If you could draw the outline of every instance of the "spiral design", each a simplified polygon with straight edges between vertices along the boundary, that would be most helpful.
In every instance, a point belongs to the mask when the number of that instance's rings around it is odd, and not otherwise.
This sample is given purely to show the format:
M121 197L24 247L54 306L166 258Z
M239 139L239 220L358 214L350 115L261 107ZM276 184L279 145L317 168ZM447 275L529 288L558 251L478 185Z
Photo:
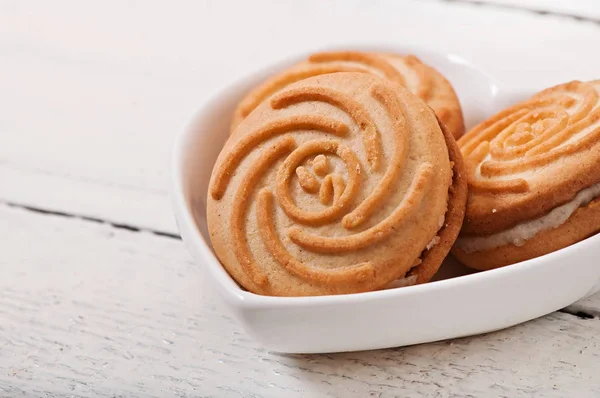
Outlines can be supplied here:
M358 72L367 73L388 79L407 88L429 104L457 138L463 133L464 129L460 106L451 86L437 71L421 62L418 58L412 55L402 56L394 54L355 52L357 51L344 51L340 52L326 52L313 54L305 61L293 66L282 73L272 77L249 93L239 104L232 123L232 131L261 103L276 93L294 83L311 77L338 72Z
M388 148L383 148L381 133L369 110L351 95L327 86L302 85L284 90L271 97L268 103L272 111L288 109L303 103L325 104L344 114L351 123L343 122L326 113L288 114L237 137L224 153L213 174L209 192L213 200L220 201L228 195L233 195L229 224L230 243L235 257L246 275L256 286L268 290L271 278L255 256L256 238L260 238L260 244L277 266L313 285L331 285L361 282L367 285L375 276L379 265L390 262L389 258L380 261L376 258L336 267L318 267L292 253L288 245L294 245L303 252L324 255L342 254L376 246L391 236L408 219L414 216L433 182L434 168L430 162L418 162L401 202L393 205L389 214L383 216L379 210L388 202L391 191L405 169L410 142L404 108L392 86L375 83L370 87L369 96L382 110L389 121L388 142L394 143ZM298 192L313 197L321 206L306 209L297 199ZM316 227L337 225L346 233L323 236ZM363 192L365 181L376 180L369 192ZM254 156L250 165L239 166L252 152ZM236 187L229 183L236 174L240 176ZM265 181L265 176L271 171L274 177ZM356 143L361 143L362 150L357 151ZM284 214L287 222L280 222Z
M530 189L530 179L532 171L551 164L557 164L564 157L572 155L588 148L600 139L600 122L599 89L592 83L584 83L576 81L548 89L539 93L527 101L507 109L479 125L458 141L468 167L470 188L476 193L527 193Z

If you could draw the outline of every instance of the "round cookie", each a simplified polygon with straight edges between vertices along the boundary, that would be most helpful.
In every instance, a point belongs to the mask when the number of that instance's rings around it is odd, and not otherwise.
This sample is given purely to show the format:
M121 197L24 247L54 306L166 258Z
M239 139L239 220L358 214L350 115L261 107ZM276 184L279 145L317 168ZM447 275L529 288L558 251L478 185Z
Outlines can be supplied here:
M259 105L241 124L225 145L213 169L207 200L207 218L211 241L217 255L230 275L247 290L263 295L296 296L354 293L381 289L404 277L408 284L427 282L437 270L458 235L466 202L466 181L461 156L454 140L425 103L402 87L382 78L363 73L335 73L309 78L288 86Z
M600 194L600 81L586 82L573 81L544 90L525 102L512 106L477 126L458 141L466 163L469 176L469 196L465 221L461 234L453 249L453 254L464 264L476 269L491 269L537 257L570 245L600 231L600 213L596 199Z
M362 72L384 77L407 88L428 104L433 109L455 138L459 138L464 132L464 124L461 106L452 86L437 70L423 63L416 57L412 55L405 56L389 53L341 52L326 52L313 54L305 61L299 63L270 78L247 94L239 104L234 114L231 131L233 132L243 119L255 109L261 102L290 84L309 77L336 72Z

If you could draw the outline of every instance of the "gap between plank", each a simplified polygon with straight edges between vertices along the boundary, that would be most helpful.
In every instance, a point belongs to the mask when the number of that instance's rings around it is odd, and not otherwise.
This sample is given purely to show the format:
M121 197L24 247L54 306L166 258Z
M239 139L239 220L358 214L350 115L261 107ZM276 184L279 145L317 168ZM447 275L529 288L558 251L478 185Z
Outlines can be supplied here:
M438 0L443 1L450 3L457 3L470 4L475 6L479 6L494 7L531 13L543 16L550 15L548 16L564 17L574 19L581 22L590 22L600 26L600 19L572 14L564 13L555 11L551 11L537 10L529 8L523 8L516 5L508 4L493 3L489 3L477 0Z
M87 216L45 209L28 205L21 204L8 201L0 201L0 203L9 207L16 208L45 215L49 215L68 218L72 218L94 223L111 225L112 228L127 230L133 232L148 232L158 236L174 239L181 240L181 238L178 234L174 234L169 232L145 228L141 228L126 224L114 222L98 218Z
M569 307L568 307L561 309L557 311L559 312L575 316L581 319L585 319L585 320L589 319L593 319L595 318L594 314L575 308L573 309Z

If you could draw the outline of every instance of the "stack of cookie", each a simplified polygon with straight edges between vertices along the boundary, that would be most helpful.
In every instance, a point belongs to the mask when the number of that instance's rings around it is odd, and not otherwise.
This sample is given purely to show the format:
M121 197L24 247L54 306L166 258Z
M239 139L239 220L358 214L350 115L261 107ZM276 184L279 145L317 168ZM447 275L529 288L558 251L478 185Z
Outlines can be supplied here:
M208 193L207 218L213 248L228 273L245 289L262 295L295 296L356 293L428 282L451 250L460 261L476 269L490 269L554 251L598 231L600 215L592 200L599 195L600 148L595 149L595 136L600 134L597 83L573 83L545 91L526 102L506 110L465 135L460 104L450 83L438 72L413 56L377 53L339 52L316 54L263 83L242 99L233 117L231 134L214 167Z

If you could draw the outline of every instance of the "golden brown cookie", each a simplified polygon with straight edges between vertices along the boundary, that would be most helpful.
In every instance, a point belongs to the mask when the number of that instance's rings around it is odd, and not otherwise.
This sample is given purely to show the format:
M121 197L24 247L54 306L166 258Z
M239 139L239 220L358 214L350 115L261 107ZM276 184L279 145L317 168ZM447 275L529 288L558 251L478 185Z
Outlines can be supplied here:
M529 100L506 109L468 132L458 143L464 156L469 176L469 197L466 216L461 235L452 252L464 264L477 269L491 269L543 255L577 242L600 231L600 212L596 198L600 196L600 81L586 82L574 81L547 89L535 95Z
M207 200L207 217L211 241L218 257L231 276L247 290L264 295L295 296L353 293L385 288L392 282L404 278L404 284L424 283L433 276L456 238L463 218L466 201L466 179L461 157L455 142L424 102L397 84L365 73L336 73L309 78L288 86L259 105L241 124L225 145L213 169Z
M293 66L279 74L272 77L246 95L236 109L232 123L232 132L247 115L251 112L264 100L290 84L309 77L336 72L364 72L387 78L407 88L427 103L436 113L442 122L447 126L454 137L459 138L464 132L464 124L462 112L459 101L450 83L435 69L423 63L414 55L402 56L395 54L385 53L343 52L314 53L307 60Z

